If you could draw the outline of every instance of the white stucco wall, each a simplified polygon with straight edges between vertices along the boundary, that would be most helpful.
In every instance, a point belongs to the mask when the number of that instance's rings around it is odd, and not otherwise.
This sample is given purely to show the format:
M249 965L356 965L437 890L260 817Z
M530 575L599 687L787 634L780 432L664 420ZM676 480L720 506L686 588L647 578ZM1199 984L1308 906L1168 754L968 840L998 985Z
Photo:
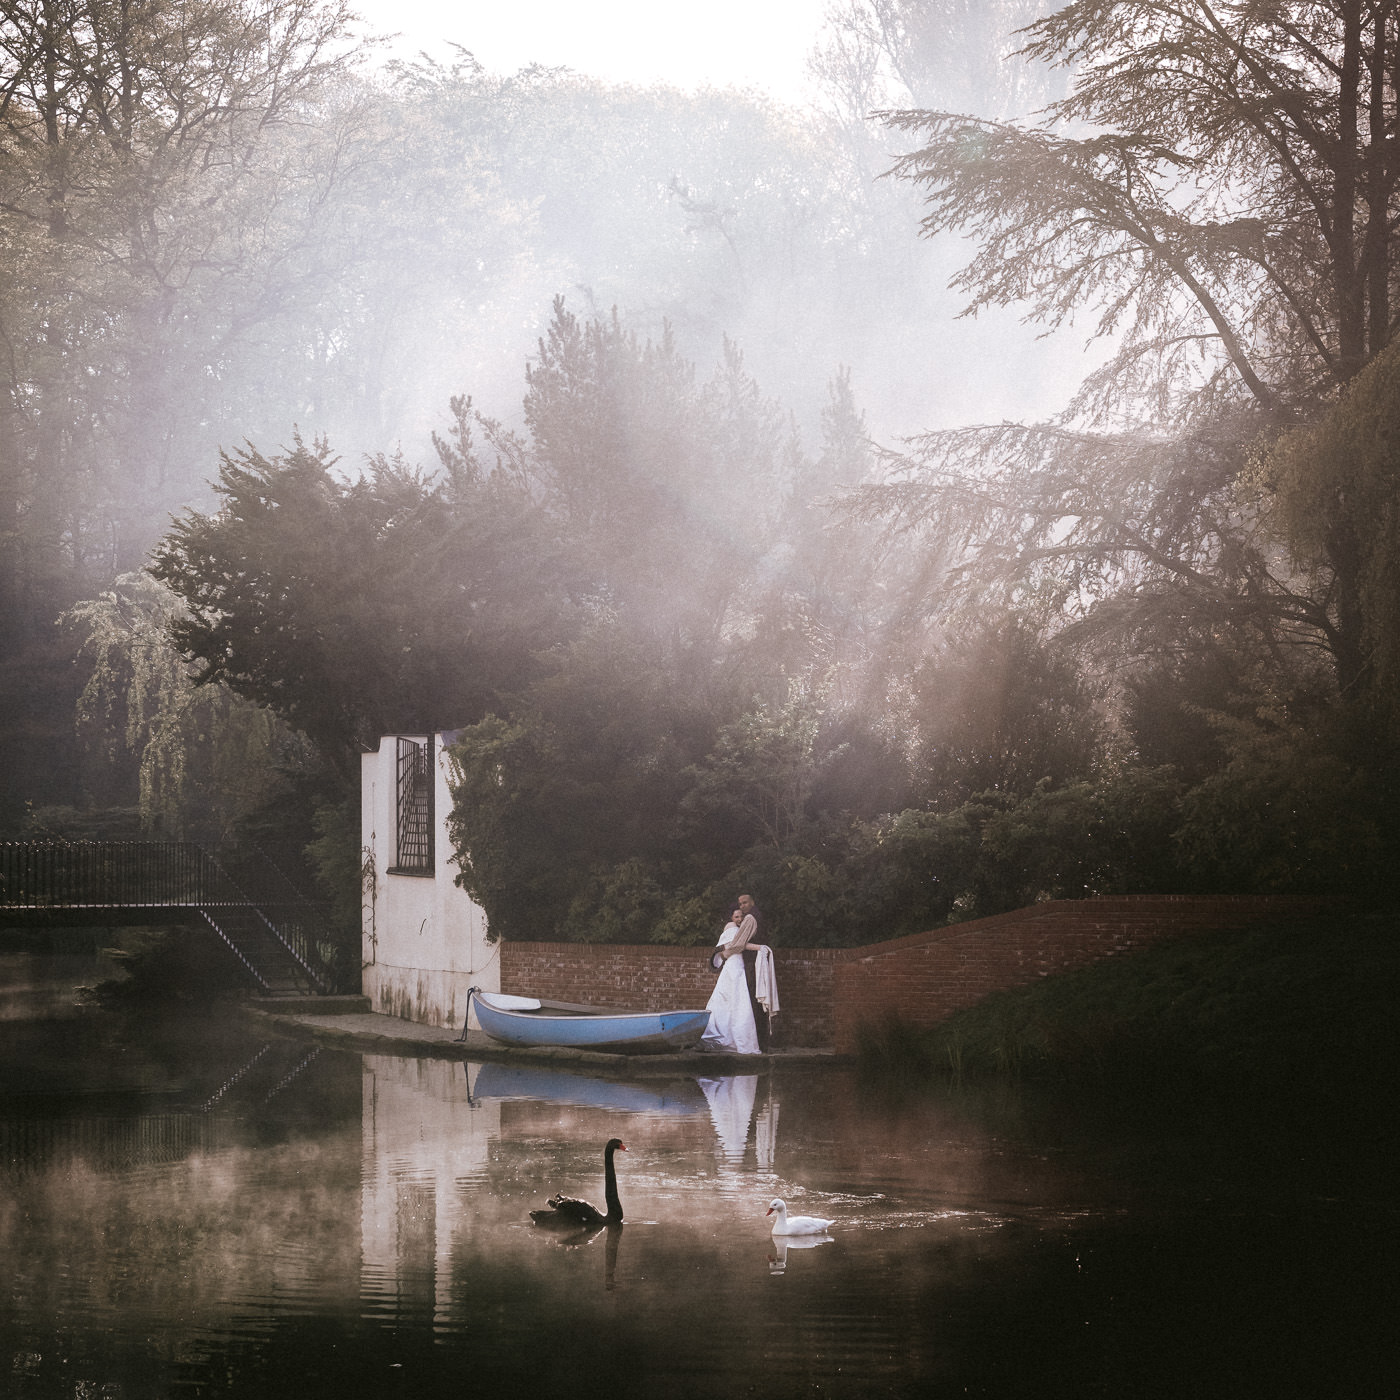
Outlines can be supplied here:
M459 1182L480 1177L488 1166L490 1145L500 1137L501 1102L474 1102L469 1086L473 1067L457 1061L365 1054L363 1058L363 1158L361 1176L361 1300L378 1300L392 1307L412 1291L415 1302L431 1306L436 1320L446 1325L453 1317L454 1251L459 1265L471 1246L470 1237L488 1225L482 1214L491 1212L490 1227L498 1227L501 1214L520 1211L519 1201L489 1193L464 1210Z
M424 1024L461 1027L467 1008L467 989L474 985L486 991L499 991L499 950L487 942L486 918L479 906L453 882L457 870L446 827L451 800L442 734L434 734L433 746L435 846L432 876L388 873L397 862L396 735L382 738L377 752L362 755L362 847L373 875L365 881L363 905L362 988L374 1010Z

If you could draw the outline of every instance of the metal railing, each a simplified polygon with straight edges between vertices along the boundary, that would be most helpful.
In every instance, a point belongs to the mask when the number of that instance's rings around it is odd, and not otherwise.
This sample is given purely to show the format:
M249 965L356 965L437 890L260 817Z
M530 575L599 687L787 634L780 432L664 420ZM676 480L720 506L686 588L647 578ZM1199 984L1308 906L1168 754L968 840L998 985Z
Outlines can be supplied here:
M0 912L57 913L62 911L172 909L211 911L226 906L250 909L317 990L331 990L339 977L325 957L333 942L317 905L300 893L286 874L261 852L248 852L231 868L196 843L136 841L100 842L29 841L0 843ZM240 959L262 980L243 952L221 932Z
M181 842L78 842L40 841L0 843L0 908L56 909L98 907L192 906L248 901L242 892L200 845Z

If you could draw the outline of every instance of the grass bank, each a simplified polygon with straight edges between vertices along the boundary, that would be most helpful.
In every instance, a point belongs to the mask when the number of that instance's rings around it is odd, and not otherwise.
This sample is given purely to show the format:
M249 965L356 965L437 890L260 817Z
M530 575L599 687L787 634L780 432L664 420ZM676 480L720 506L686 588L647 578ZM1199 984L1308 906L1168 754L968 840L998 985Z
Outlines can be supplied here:
M870 1033L861 1047L861 1066L882 1078L909 1082L1005 1076L1138 1094L1179 1090L1227 1105L1264 1102L1340 1109L1391 1101L1400 1082L1400 909L1313 918L1228 934L1191 936L994 996L927 1031L894 1022Z

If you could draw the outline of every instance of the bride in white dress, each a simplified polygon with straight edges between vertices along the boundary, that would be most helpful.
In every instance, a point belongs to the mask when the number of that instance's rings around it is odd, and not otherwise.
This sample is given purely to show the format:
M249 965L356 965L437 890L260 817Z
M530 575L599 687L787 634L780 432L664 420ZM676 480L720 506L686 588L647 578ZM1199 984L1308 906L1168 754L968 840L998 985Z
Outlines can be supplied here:
M725 957L713 992L707 1004L710 1018L701 1043L709 1049L745 1054L761 1054L744 968L742 952L737 951ZM739 936L740 912L736 910L721 934L716 946L719 950L726 950Z

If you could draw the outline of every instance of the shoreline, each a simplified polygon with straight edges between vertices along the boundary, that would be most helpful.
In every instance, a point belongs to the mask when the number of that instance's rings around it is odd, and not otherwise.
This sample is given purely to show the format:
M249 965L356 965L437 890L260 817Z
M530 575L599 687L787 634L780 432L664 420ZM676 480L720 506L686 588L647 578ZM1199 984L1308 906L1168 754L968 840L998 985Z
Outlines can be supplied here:
M469 1030L464 1041L454 1028L429 1026L369 1010L368 997L352 996L316 998L259 998L242 1003L241 1013L277 1033L316 1040L335 1048L410 1057L577 1066L627 1077L653 1077L671 1074L711 1074L765 1073L779 1067L798 1066L844 1067L854 1063L854 1057L840 1056L831 1050L805 1048L777 1049L758 1055L743 1055L687 1048L660 1054L633 1054L552 1047L515 1047L493 1041L478 1029Z

